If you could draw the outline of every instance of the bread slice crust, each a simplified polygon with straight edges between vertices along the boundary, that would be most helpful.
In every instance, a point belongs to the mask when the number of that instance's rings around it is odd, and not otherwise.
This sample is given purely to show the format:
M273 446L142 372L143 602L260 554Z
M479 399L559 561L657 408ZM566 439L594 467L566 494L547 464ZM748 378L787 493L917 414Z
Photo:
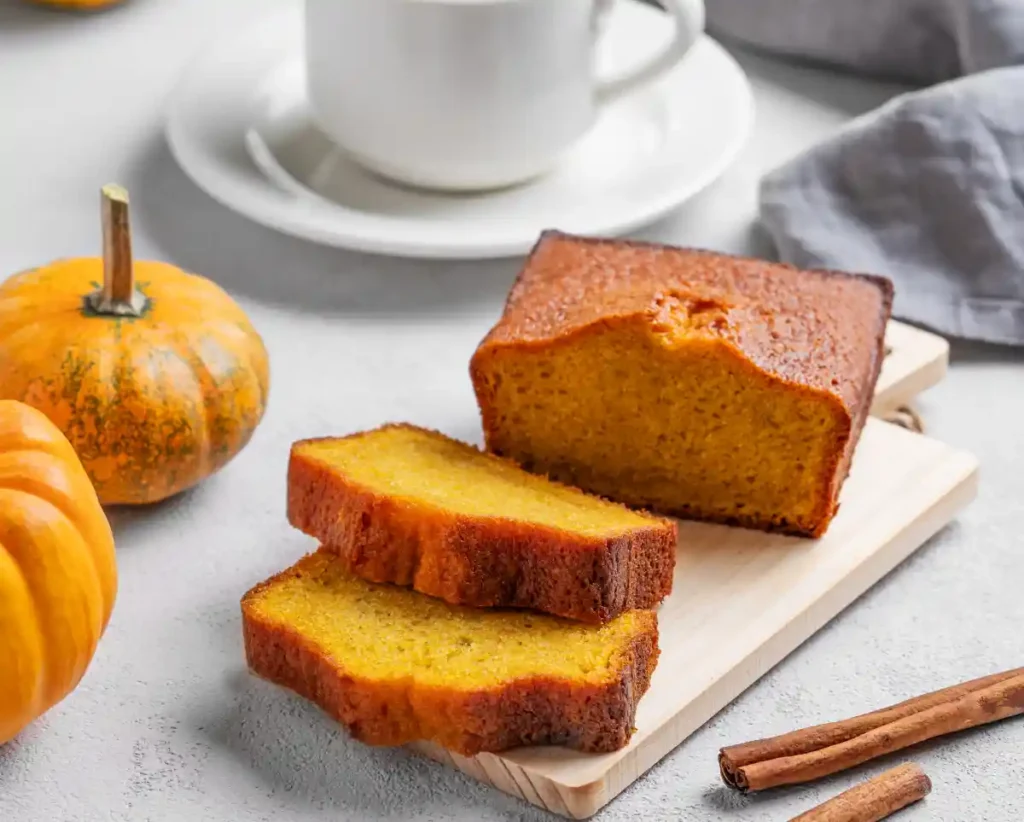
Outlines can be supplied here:
M614 654L617 664L611 679L598 683L540 676L514 679L496 687L476 690L419 683L413 679L376 680L358 677L346 669L344 660L334 659L299 629L263 615L257 603L263 591L299 575L306 560L252 588L242 600L243 634L247 662L252 672L313 702L348 729L354 738L373 746L396 746L426 740L466 756L532 745L559 745L586 752L610 752L626 746L633 734L637 704L647 690L659 655L657 620L654 612L637 613L639 630Z
M502 517L468 516L417 500L383 494L348 477L311 455L304 446L322 440L304 440L293 445L288 470L288 517L291 524L319 541L338 556L351 572L367 580L403 585L453 604L481 607L527 608L589 623L603 623L629 610L647 610L655 607L672 591L678 528L672 520L650 517L650 527L639 527L611 537L600 537ZM433 436L445 435L407 425L394 425ZM463 444L487 460L500 459ZM353 436L373 435L378 429Z

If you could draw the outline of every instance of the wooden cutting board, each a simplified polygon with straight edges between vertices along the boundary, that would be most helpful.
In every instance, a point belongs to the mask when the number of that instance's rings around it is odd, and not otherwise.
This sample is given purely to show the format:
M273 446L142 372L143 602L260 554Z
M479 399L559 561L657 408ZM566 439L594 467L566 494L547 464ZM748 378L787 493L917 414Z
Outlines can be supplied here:
M888 327L886 337L886 357L877 384L871 412L877 416L883 416L911 401L923 391L941 381L948 369L949 345L944 338L902 323L892 321Z
M569 818L584 819L594 814L944 526L976 495L977 461L970 455L878 419L868 420L842 495L840 511L824 537L816 541L682 521L674 590L659 611L661 657L649 690L639 705L635 737L625 749L610 754L588 755L557 747L539 747L466 758L425 743L414 749L528 802ZM874 411L882 414L906 402L945 374L948 348L942 338L894 322L887 338L891 348L879 384ZM709 779L717 778L717 763L707 762Z

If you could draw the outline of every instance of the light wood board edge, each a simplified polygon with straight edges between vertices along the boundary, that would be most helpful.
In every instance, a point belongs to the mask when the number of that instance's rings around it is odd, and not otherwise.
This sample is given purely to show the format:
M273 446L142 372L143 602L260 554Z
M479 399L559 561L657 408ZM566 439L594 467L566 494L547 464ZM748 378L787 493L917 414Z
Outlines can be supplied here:
M947 373L949 357L949 342L940 336L897 321L891 321L887 329L886 344L889 352L885 358L876 388L871 413L876 416L883 416L910 402L924 391L941 381Z
M974 498L977 492L978 461L967 453L950 450L946 460L938 465L925 484L915 489L910 500L902 496L892 504L904 507L919 499L922 511L911 523L881 514L869 525L891 531L879 536L880 547L832 587L821 592L757 650L712 683L671 720L648 735L600 778L581 784L553 780L546 775L493 754L465 757L451 753L431 743L418 743L410 747L421 754L452 767L481 782L555 814L572 819L589 819L708 721L908 557L947 524ZM710 762L709 773L717 774L717 763ZM894 520L903 524L892 526Z
M447 750L431 742L416 742L407 747L413 751L457 770L476 780L533 805L560 816L572 819L588 819L610 801L612 797L602 801L600 796L604 791L601 785L578 787L565 786L529 768L524 768L497 755L485 753L472 757L467 757Z

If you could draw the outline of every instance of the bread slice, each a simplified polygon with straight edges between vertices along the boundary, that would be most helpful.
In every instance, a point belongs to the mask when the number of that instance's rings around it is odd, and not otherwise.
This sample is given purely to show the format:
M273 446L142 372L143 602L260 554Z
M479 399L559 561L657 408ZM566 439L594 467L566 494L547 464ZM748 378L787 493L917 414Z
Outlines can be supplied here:
M647 689L658 657L656 616L650 611L631 611L602 626L590 625L523 611L473 609L450 605L401 587L371 583L349 574L341 560L322 550L248 592L241 602L247 663L254 672L309 699L346 726L355 738L372 745L398 745L426 739L465 755L529 745L563 745L583 751L606 752L625 746L631 737L637 703Z
M530 469L623 503L674 515L809 536L822 535L832 518L871 401L883 358L883 342L893 297L892 284L885 278L824 271L802 271L790 266L698 250L546 232L540 239L512 289L502 317L473 354L471 372L489 449Z
M288 514L290 522L335 552L352 572L372 581L402 584L452 603L486 607L524 607L587 622L604 622L628 610L653 608L671 591L677 539L676 523L631 510L523 471L516 465L435 432L406 425L392 425L348 437L301 441L292 447L288 481Z

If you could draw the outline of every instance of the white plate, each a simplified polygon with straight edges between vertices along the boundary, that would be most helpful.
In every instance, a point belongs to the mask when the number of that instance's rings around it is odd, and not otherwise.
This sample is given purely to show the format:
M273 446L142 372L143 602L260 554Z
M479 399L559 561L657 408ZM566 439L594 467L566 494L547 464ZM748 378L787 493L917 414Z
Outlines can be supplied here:
M676 70L642 91L607 108L593 129L552 173L529 184L486 194L458 195L416 191L377 178L351 162L312 124L304 93L301 3L218 42L190 68L172 98L167 124L167 139L178 162L197 184L220 203L274 229L317 242L371 252L417 257L478 258L513 256L528 252L542 229L555 228L575 233L617 235L656 219L708 186L730 165L745 142L753 121L752 95L742 68L715 42L705 36ZM611 14L603 40L600 69L612 72L640 60L672 33L664 14L635 2L618 2Z

